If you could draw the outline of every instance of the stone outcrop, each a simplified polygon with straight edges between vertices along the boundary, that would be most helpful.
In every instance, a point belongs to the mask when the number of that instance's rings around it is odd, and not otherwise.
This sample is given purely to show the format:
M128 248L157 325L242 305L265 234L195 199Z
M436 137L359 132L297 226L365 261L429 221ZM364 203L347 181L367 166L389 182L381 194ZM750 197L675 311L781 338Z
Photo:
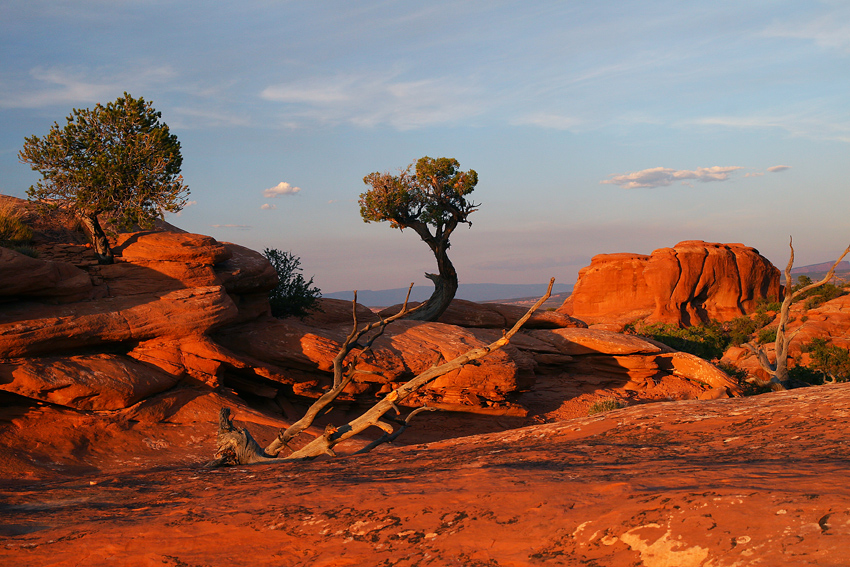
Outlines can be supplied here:
M581 270L573 292L558 311L590 323L612 323L620 326L639 319L683 326L707 322L712 319L726 321L753 311L758 300L780 297L779 271L755 249L739 244L722 244L697 241L684 241L673 247L656 250L649 256L632 254L607 254L595 256L589 266Z
M8 301L14 299L36 299L53 303L67 303L88 299L93 289L92 280L86 272L67 262L46 261L24 255L7 248L0 247L0 301Z
M734 399L650 404L559 422L404 447L389 447L355 458L242 467L214 472L180 459L214 447L212 438L200 443L198 430L182 438L148 429L140 436L143 420L122 433L142 462L46 483L6 482L1 486L3 510L1 560L5 565L219 565L224 557L236 564L277 565L597 565L609 567L696 567L845 565L850 544L850 490L845 449L850 442L850 384ZM183 421L210 414L203 407L233 401L198 397L184 405ZM14 419L25 435L37 423L47 426L53 413L44 408ZM253 432L267 432L244 407L232 405ZM101 435L122 458L120 442L105 428ZM8 466L9 445L1 438L0 466ZM19 462L40 450L31 442Z
M82 410L113 410L126 408L144 399L174 386L178 378L144 364L115 355L102 354L89 356L55 357L36 358L0 364L0 389L26 397Z

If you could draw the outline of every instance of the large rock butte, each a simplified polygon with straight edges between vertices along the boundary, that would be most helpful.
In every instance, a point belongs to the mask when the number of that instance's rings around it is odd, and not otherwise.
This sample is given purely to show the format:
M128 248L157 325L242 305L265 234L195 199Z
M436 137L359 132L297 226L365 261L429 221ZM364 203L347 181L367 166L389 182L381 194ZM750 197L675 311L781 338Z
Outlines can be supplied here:
M588 267L582 268L572 294L557 311L591 323L607 323L621 326L639 319L682 326L704 323L712 319L726 321L753 311L758 300L776 298L780 295L780 272L755 249L741 244L723 244L698 241L683 241L673 247L656 250L649 255L627 254L604 254L595 256Z

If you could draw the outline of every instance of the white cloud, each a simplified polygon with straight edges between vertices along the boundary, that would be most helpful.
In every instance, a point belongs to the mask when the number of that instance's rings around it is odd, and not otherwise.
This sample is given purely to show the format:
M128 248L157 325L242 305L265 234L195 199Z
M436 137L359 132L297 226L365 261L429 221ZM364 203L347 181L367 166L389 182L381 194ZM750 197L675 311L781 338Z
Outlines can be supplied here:
M367 127L386 124L400 130L407 130L435 124L449 123L480 114L485 110L482 97L469 79L448 77L409 81L399 79L397 74L343 74L330 77L312 78L284 84L268 86L259 93L262 99L285 104L281 121L292 126L312 121L326 123L347 123Z
M739 166L713 166L705 168L698 168L694 170L676 170L669 168L658 167L625 174L611 174L608 179L600 181L601 184L615 184L627 189L638 188L650 188L670 185L676 181L695 180L703 182L718 181L726 181L731 173L743 168Z
M745 174L745 177L759 177L764 176L764 172L750 172Z
M769 172L779 172L787 170L791 168L791 166L783 165L776 165L778 166L774 166L767 168L768 173Z
M260 207L262 211L263 210L272 210L276 209L276 205L275 204L265 203Z
M286 182L281 182L274 187L263 190L263 196L266 198L276 198L285 195L290 195L295 194L301 191L301 188L292 186Z

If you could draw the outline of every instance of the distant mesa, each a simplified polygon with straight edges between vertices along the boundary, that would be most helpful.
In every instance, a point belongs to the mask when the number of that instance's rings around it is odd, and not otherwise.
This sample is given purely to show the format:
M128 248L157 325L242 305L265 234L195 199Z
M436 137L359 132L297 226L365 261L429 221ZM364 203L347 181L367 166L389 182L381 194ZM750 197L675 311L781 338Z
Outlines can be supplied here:
M623 253L596 255L590 265L581 270L573 292L558 311L589 323L605 323L619 327L639 319L683 326L705 323L713 319L727 321L754 311L759 299L778 298L780 293L780 272L755 249L741 244L708 243L701 241L683 241L670 248L657 249L648 255Z
M534 284L503 284L483 283L481 284L461 284L455 297L462 300L479 302L533 297L537 299L545 293L548 283ZM372 307L384 307L402 303L409 288L395 288L380 290L366 290L358 291L358 303ZM414 286L411 292L410 301L418 302L427 300L433 291L433 286ZM353 299L353 291L342 291L322 294L326 298L348 300ZM572 290L573 285L556 283L553 288L553 294L566 293Z

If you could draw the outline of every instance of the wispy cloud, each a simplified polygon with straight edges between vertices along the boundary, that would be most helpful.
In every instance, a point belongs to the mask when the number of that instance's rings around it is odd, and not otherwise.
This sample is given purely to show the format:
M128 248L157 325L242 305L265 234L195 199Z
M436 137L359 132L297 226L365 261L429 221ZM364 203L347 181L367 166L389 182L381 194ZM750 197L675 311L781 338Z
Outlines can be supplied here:
M442 124L477 115L484 111L481 97L469 79L446 77L409 81L400 79L397 74L384 75L366 74L346 74L329 77L314 78L266 87L260 94L262 99L283 104L283 119L285 123L296 124L311 121L325 123L347 123L367 127L389 125L402 131L437 124Z
M253 227L249 225L227 224L214 224L209 226L213 228L227 228L241 230L248 230Z
M260 207L262 211L263 210L272 210L276 209L276 205L275 204L265 203Z
M262 195L266 198L276 198L285 195L292 195L301 191L300 187L291 186L288 182L281 182L273 187L264 190Z
M850 117L845 109L835 112L813 112L809 110L798 112L743 116L718 116L704 117L686 122L679 125L716 126L737 129L778 129L783 130L792 135L814 139L850 142ZM809 105L813 107L817 106L818 101L808 101Z
M812 41L819 46L826 49L834 49L850 53L850 10L844 9L804 22L796 21L792 23L775 24L765 29L761 34L766 37L788 38Z
M528 125L557 130L573 130L582 124L582 120L574 117L550 113L539 112L522 116L512 121L512 125Z
M28 81L20 81L6 80L0 90L0 107L9 108L37 108L57 105L66 106L77 104L105 103L127 91L140 96L133 91L144 91L151 85L158 84L175 79L176 72L168 66L159 66L120 70L102 69L95 71L80 68L42 67L30 69Z
M701 167L694 170L676 170L669 168L657 167L624 174L611 174L608 179L600 181L601 184L615 184L627 189L638 188L651 188L663 186L668 186L677 181L696 180L702 182L723 181L727 180L732 172L743 168L739 166L713 166L705 168Z
M791 168L791 166L783 165L776 165L778 166L774 166L767 168L768 173L769 172L780 172L785 171Z

